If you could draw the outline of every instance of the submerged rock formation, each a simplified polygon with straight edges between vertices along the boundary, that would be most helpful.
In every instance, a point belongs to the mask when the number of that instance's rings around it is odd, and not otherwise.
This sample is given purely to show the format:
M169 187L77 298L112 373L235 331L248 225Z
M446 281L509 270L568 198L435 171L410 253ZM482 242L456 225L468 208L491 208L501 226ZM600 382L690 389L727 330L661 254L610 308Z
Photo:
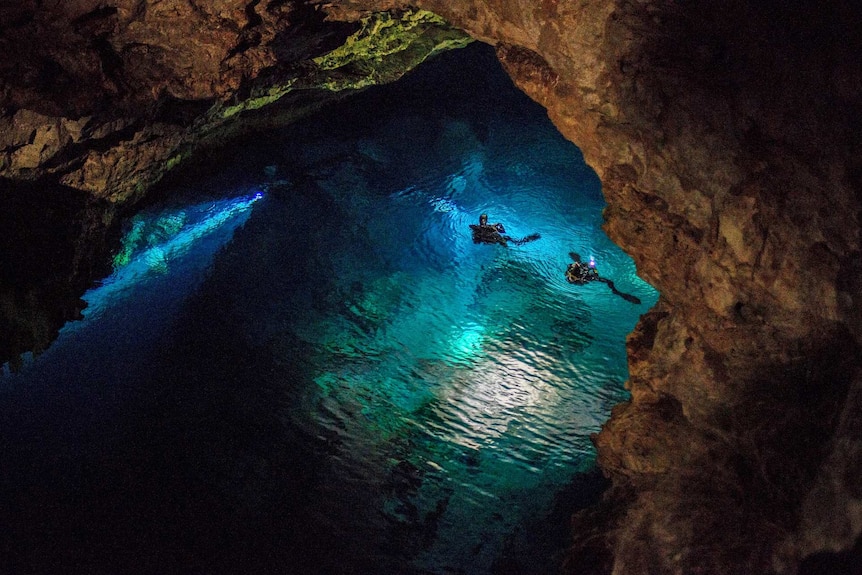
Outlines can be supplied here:
M628 339L632 401L618 407L596 440L601 468L613 479L600 534L587 528L596 515L579 518L580 547L569 559L570 572L580 573L585 560L615 573L805 573L828 553L854 549L862 531L862 424L862 256L859 220L862 216L862 80L860 8L843 2L672 1L445 0L225 1L205 5L189 1L76 0L49 9L33 0L0 9L0 46L20 57L0 63L0 175L11 180L52 180L95 197L120 202L140 197L166 170L204 146L316 105L327 90L393 78L435 50L464 41L432 16L405 9L428 9L479 40L491 43L518 86L544 106L562 133L578 145L601 179L608 203L606 231L636 260L640 274L661 292L661 299ZM419 56L384 59L403 36L360 44L388 26L392 17L371 14L389 9L408 30L418 18L443 34L430 44L422 27Z

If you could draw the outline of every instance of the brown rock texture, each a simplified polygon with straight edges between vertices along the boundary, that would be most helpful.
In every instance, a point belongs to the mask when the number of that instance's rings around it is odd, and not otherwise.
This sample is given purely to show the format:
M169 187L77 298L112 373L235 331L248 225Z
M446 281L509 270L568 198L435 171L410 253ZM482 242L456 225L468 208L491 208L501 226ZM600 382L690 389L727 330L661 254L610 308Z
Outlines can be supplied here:
M561 132L579 146L602 180L607 202L606 231L635 258L641 276L661 291L661 299L628 339L632 401L618 407L596 440L601 468L615 481L604 505L614 510L601 534L590 533L590 552L607 545L609 559L590 562L618 574L807 572L820 553L852 549L862 530L862 353L862 252L860 246L862 95L862 9L848 2L705 0L464 0L288 2L97 1L77 0L47 8L35 0L0 9L0 47L21 57L3 62L0 174L23 179L54 173L63 183L107 199L141 194L155 178L146 166L183 157L183 146L206 137L207 131L187 130L203 117L209 127L232 106L316 73L308 63L338 44L371 11L417 7L435 12L481 41L492 43L517 84L544 107ZM573 574L582 572L584 546L575 547L566 565Z
M661 299L629 338L631 403L619 406L596 439L601 467L615 480L609 499L618 520L607 525L613 573L794 573L806 555L852 548L862 529L860 502L860 335L860 105L862 74L858 58L860 10L842 2L787 4L770 2L656 1L629 2L497 1L452 3L431 0L417 2L498 48L498 56L518 85L544 106L562 133L578 145L603 182L608 234L636 259L640 275L661 291ZM572 573L582 572L576 550L567 563Z
M73 0L49 6L35 0L0 5L0 49L17 56L0 62L0 176L16 180L47 180L88 192L92 197L119 203L135 201L172 169L204 146L221 144L235 134L268 123L289 121L357 88L395 79L438 50L458 46L470 39L431 14L407 10L347 22L325 21L326 15L316 4L294 0L196 2L192 0L122 0L107 3L100 0ZM362 51L341 48L348 43Z

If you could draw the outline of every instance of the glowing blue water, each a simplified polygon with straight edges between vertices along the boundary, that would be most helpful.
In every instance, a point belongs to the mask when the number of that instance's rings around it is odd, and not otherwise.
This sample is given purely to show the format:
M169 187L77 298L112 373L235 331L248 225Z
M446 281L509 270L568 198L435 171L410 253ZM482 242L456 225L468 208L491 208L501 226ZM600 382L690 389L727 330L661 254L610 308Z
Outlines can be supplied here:
M104 379L110 382L135 378L137 373L132 364L147 372L143 361L173 320L173 316L203 280L216 252L230 240L235 230L246 222L255 203L264 196L260 191L251 191L248 195L214 199L178 206L162 206L139 213L129 223L122 250L115 259L113 273L85 293L83 298L87 305L83 312L84 321L68 323L61 331L58 340L36 360L28 353L22 370L12 376L6 368L6 381L26 379L44 382Z
M149 558L165 572L229 572L238 565L261 572L330 573L491 573L504 555L516 558L522 573L549 573L553 553L565 544L565 519L556 534L542 533L558 497L578 473L592 468L594 453L589 438L626 394L625 337L657 298L653 290L637 278L633 262L602 233L600 185L574 146L560 138L539 108L517 93L483 51L445 57L408 81L250 146L200 186L211 198L152 208L131 220L112 275L88 293L85 320L67 326L50 350L1 382L16 467L0 493L25 508L38 505L21 484L36 482L62 502L74 491L74 521L57 502L51 512L111 548L133 549L135 565ZM595 258L602 274L644 303L633 305L599 283L575 287L564 280L570 252ZM475 245L468 229L485 212L515 238L538 232L542 239L521 246ZM434 96L455 69L474 75L455 96ZM128 568L121 556L104 551L88 564L93 572ZM56 488L51 477L65 473L65 487Z
M315 181L333 201L339 215L321 223L339 246L338 251L315 253L322 261L319 272L333 274L327 291L339 294L340 305L314 308L303 297L316 288L305 285L297 301L282 297L278 329L287 329L318 352L313 386L305 398L310 434L320 426L340 442L337 477L348 476L367 488L387 483L387 474L405 463L423 479L414 489L382 503L389 519L409 524L445 509L436 524L435 539L417 556L417 563L435 574L459 568L469 573L486 573L508 538L523 528L525 517L549 511L555 492L594 461L589 435L597 431L613 405L625 399L623 383L627 376L624 341L637 319L656 301L654 291L637 278L633 263L601 231L602 200L598 180L583 165L577 150L559 137L545 121L510 123L509 118L491 119L482 143L468 124L457 120L439 121L437 130L399 115L380 126L340 159L322 162L314 145L306 144L300 155L306 154ZM563 277L571 251L596 258L602 274L614 280L619 290L637 295L644 303L636 306L613 294L604 284L572 286ZM539 231L542 239L521 246L475 245L468 228L486 212L515 238ZM380 184L387 179L407 186Z

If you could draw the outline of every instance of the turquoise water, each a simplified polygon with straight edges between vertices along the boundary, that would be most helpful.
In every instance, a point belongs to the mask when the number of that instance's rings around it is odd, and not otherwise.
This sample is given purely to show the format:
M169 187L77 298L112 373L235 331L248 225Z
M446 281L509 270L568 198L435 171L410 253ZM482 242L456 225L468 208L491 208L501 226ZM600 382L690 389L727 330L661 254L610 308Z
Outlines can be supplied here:
M11 515L13 560L42 566L55 560L87 566L91 573L133 566L140 572L235 572L239 565L262 573L548 573L567 537L566 501L595 497L595 492L571 495L574 484L594 467L594 451L589 438L626 394L625 336L658 295L637 277L633 263L601 230L603 201L598 181L575 147L560 137L540 109L513 88L485 46L440 57L398 85L375 90L291 129L262 135L219 162L205 177L177 185L170 200L147 208L128 222L112 275L86 293L85 320L68 325L51 349L0 379L12 464L1 494L19 503ZM570 285L563 276L572 251L596 260L601 273L644 303L636 305L613 294L605 284ZM538 232L542 239L519 246L475 245L468 229L485 212L515 238ZM36 552L48 541L31 523L46 516L100 543L84 554L61 536L47 557ZM51 495L47 504L31 495L33 481Z

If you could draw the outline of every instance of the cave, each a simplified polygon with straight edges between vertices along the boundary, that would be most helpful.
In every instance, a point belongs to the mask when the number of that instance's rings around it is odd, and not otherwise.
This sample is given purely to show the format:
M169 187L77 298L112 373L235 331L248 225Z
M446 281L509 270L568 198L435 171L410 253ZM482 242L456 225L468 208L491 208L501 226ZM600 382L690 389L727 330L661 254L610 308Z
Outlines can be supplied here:
M22 354L48 353L60 330L85 315L80 296L109 273L130 221L208 159L279 126L292 125L400 77L424 61L477 41L489 45L517 87L542 107L561 135L576 145L602 184L604 232L633 259L638 275L661 294L627 335L628 391L592 439L603 478L611 485L585 507L568 501L572 529L560 569L573 573L853 573L859 571L860 499L860 286L860 183L860 7L841 1L795 3L693 0L628 2L393 2L384 0L224 2L208 7L185 1L78 1L50 7L31 0L1 8L0 43L12 57L0 64L0 176L3 185L2 356L14 372ZM80 548L81 558L99 545L47 514L28 525L44 544ZM10 411L23 433L58 415L37 408L36 390ZM205 386L190 386L181 398L207 415L205 395ZM57 485L97 476L93 469L72 467ZM188 513L206 515L207 501L172 501ZM193 551L201 533L165 533ZM35 456L33 472L64 467ZM151 541L140 540L140 548L112 549L130 559ZM397 479L409 488L413 469L404 464ZM266 190L243 197L246 205L266 201ZM4 557L17 557L10 538L3 538ZM212 349L212 369L230 370ZM39 493L37 484L30 498L51 501L57 494ZM271 541L256 541L261 554L278 547ZM517 564L497 563L498 571L519 573ZM114 509L94 509L119 526ZM171 401L151 406L170 418ZM8 572L32 572L21 564L8 564ZM176 354L201 352L192 342ZM10 434L4 447L19 450Z
M28 571L50 572L53 565L69 565L82 572L267 572L536 573L554 571L567 545L572 510L597 500L606 482L597 471L591 438L615 404L627 400L625 336L658 299L654 290L637 278L633 262L603 234L601 186L574 146L558 134L541 107L515 88L488 44L474 43L439 55L396 82L369 89L280 129L263 130L175 170L123 219L108 272L81 295L80 318L66 324L46 350L25 354L5 374L3 435L16 439L7 453L4 499L19 511L3 516L10 544L5 560ZM605 282L571 285L565 275L571 252L595 260ZM485 211L504 222L505 244L474 242L471 228ZM67 526L82 540L100 542L86 552L76 546ZM33 526L45 520L58 526L51 537ZM23 228L35 229L39 210Z

